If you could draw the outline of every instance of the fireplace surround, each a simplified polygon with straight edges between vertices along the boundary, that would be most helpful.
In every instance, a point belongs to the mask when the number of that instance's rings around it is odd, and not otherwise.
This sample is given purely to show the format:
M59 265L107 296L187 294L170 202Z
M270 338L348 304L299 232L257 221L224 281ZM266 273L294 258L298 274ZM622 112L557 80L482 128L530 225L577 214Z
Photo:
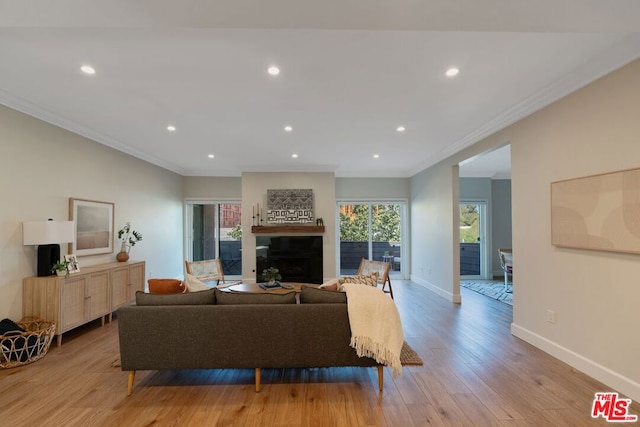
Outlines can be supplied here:
M281 281L285 282L322 283L323 279L323 241L322 236L256 236L256 282L263 282L262 271L267 268L272 267L278 268L282 277Z

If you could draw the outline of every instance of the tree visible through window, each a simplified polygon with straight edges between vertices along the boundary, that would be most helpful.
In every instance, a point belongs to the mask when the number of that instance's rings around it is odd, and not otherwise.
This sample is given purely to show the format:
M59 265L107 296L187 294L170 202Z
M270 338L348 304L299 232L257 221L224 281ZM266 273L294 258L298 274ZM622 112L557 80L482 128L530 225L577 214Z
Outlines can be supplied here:
M383 205L373 205L361 204L359 205L342 205L340 208L340 241L367 241L369 237L368 219L370 206L372 210L371 225L373 241L385 241L400 242L400 205L395 204Z

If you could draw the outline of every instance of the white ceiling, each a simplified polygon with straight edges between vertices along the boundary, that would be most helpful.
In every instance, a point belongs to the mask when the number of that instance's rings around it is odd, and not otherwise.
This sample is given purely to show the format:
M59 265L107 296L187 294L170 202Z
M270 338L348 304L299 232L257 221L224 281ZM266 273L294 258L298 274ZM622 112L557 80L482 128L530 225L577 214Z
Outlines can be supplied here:
M257 0L195 1L148 0L99 2L94 0L20 1L0 0L0 102L99 142L184 175L238 176L244 171L333 171L338 176L408 177L622 65L640 57L640 1L619 0L614 3L595 0L543 0L532 2L505 0L455 0L447 1L393 0L261 1ZM78 67L89 63L98 71L93 77L82 74ZM446 78L443 72L452 65L461 68L458 77ZM268 76L266 68L275 63L282 69L278 77ZM165 131L168 123L178 127L175 133ZM406 127L404 134L394 131L399 124ZM291 134L283 131L286 124L293 126Z

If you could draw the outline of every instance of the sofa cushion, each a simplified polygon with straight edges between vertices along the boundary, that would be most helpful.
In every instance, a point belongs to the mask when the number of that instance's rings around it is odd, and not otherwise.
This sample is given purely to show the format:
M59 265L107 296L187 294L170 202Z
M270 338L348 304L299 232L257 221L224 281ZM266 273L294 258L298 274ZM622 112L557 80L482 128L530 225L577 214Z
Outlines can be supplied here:
M206 291L212 289L212 288L208 286L199 280L196 276L190 274L186 274L186 279L184 283L186 287L188 292L195 292Z
M216 296L216 304L221 305L261 304L294 304L296 301L296 294L294 291L281 294L261 293L252 293L230 292L225 292L215 288Z
M377 287L378 283L379 276L378 272L374 272L368 275L355 276L351 276L343 277L338 280L339 286L340 291L340 286L344 283L357 283L375 287Z
M346 293L342 292L307 287L302 289L300 295L300 304L309 303L313 304L332 303L346 303Z
M215 304L215 289L208 289L210 290L190 293L164 294L148 294L141 291L136 291L136 305L143 306L174 305L200 305Z
M185 286L181 280L177 279L156 279L148 279L149 293L158 294L166 294L181 293L185 291Z

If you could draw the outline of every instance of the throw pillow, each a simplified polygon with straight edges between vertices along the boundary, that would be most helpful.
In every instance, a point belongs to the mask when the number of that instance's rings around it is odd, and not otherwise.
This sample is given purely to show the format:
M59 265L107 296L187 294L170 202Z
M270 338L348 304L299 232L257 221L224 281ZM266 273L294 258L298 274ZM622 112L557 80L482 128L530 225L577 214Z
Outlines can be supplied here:
M205 291L189 293L165 294L150 294L139 291L136 292L136 305L143 306L176 305L201 305L216 304L214 289L209 289Z
M204 291L212 289L211 288L199 280L196 276L187 273L185 282L184 282L188 292L197 292Z
M231 305L254 304L294 304L296 301L296 292L289 292L281 294L261 293L252 293L230 292L225 292L215 288L216 296L216 303L219 305Z
M185 292L186 288L182 281L178 279L148 279L149 293L159 294L163 294L180 293Z
M338 280L339 288L340 291L340 286L344 283L357 283L375 287L377 288L379 275L378 272L374 272L368 275L358 276L351 276L343 277Z
M347 303L346 293L308 287L301 289L300 298L300 304L314 304L337 303Z
M324 283L318 288L327 290L336 291L338 290L338 283L339 279L333 279Z

